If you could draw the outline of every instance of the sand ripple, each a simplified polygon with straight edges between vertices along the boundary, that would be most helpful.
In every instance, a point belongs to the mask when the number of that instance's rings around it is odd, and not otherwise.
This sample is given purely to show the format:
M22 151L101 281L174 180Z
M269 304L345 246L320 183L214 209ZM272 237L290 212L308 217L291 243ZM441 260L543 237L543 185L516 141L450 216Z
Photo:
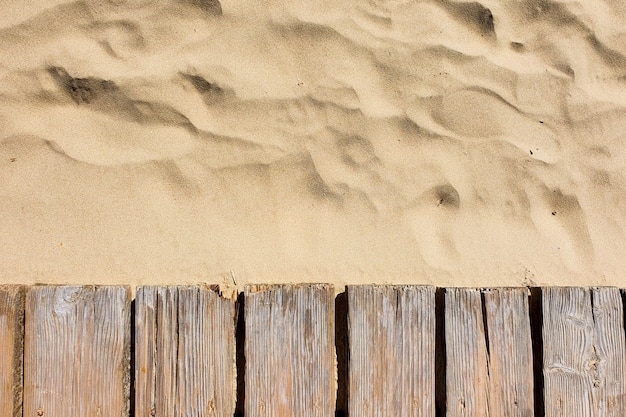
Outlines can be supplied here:
M435 283L441 285L620 284L626 263L626 118L626 15L621 2L491 1L273 1L268 4L250 0L153 0L52 2L4 0L0 28L0 204L2 259L0 273L5 281L158 283L204 281L225 283L310 281Z

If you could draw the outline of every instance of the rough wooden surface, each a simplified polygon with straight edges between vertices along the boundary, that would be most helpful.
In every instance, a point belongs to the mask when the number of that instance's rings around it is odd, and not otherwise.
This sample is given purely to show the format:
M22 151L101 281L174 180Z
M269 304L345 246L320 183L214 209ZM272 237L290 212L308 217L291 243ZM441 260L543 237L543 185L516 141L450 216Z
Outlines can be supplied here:
M527 289L446 289L444 294L444 319L435 323L435 289L426 286L352 286L347 289L349 348L349 394L349 412L355 416L434 416L435 332L445 328L445 392L446 415L452 417L534 417L531 337ZM128 287L0 286L0 417L121 417L129 416L130 307ZM140 417L232 416L234 411L234 302L203 286L138 288L135 310L135 416ZM245 291L245 417L332 417L335 411L334 298L332 285L248 286ZM542 342L544 399L545 417L626 417L626 351L623 304L620 291L614 288L543 288L542 293Z
M448 417L489 417L488 399L489 387L488 364L488 356L483 321L481 294L480 290L456 288L457 289L446 289L445 298L445 332L446 354L446 411Z
M0 417L22 417L22 372L23 338L24 296L24 287L15 285L11 286L0 286Z
M157 305L156 287L139 287L136 291L135 301L134 346L134 372L135 376L134 387L135 402L134 409L136 417L154 417L156 413L156 362L157 358L156 345L156 317Z
M350 386L349 415L365 417L435 417L435 287L399 286L351 286L347 288L349 316L348 320L350 349L349 382Z
M489 412L491 416L506 417L534 417L533 372L533 366L532 347L528 300L529 292L527 288L506 288L504 289L493 289L484 291L484 302L487 327L489 363Z
M546 417L576 416L581 417L626 417L625 365L626 357L622 301L619 290L614 288L543 288L543 325L545 408Z
M234 302L224 298L209 288L202 286L176 286L172 287L139 287L136 294L135 342L135 417L196 417L204 416L211 417L232 416L234 412L235 393L234 388L234 353L235 349Z
M26 295L25 322L24 383L24 416L77 417L95 416L100 417L123 417L129 414L130 303L128 287L95 287L37 286L30 288Z
M245 326L246 330L245 347L246 368L245 379L245 417L332 417L335 411L334 346L334 291L331 285L304 285L247 286L245 290Z

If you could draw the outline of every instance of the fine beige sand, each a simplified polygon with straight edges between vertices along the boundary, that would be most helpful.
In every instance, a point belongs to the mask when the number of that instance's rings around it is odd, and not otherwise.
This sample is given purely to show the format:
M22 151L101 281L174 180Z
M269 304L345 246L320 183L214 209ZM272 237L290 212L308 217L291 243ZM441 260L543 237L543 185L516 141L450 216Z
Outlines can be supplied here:
M621 1L482 0L478 2L442 0L268 0L115 0L0 0L0 280L4 283L94 283L147 284L209 282L236 289L249 282L330 282L339 286L357 283L407 283L455 286L570 285L626 285L626 9Z

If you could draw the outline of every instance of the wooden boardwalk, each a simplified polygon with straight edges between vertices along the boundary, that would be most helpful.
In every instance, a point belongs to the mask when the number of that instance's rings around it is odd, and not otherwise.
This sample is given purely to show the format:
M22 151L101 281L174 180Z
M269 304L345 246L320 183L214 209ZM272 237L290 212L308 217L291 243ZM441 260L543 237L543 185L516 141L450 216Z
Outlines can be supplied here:
M0 293L0 417L218 417L227 416L266 417L330 417L336 415L362 417L626 417L626 360L624 294L617 288L548 288L440 289L416 286L352 286L337 298L331 284L301 285L250 285L237 301L223 298L215 289L205 286L139 287L132 302L128 286L1 286Z

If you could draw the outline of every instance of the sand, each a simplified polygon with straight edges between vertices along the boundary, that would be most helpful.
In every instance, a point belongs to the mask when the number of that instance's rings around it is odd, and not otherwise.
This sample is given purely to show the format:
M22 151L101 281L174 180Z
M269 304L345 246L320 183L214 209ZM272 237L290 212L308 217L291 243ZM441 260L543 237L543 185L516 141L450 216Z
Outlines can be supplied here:
M626 11L621 1L566 2L541 0L423 1L342 0L314 1L278 0L134 0L34 1L0 0L0 281L6 283L162 284L207 282L238 290L248 283L329 282L338 286L362 283L406 283L445 286L626 285Z

